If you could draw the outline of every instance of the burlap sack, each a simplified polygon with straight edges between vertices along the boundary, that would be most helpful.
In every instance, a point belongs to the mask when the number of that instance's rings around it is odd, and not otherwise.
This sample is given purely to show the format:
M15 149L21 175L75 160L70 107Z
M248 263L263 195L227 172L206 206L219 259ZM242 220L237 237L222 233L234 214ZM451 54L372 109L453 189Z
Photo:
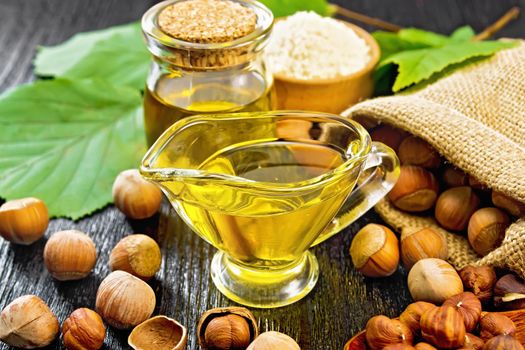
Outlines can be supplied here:
M464 67L443 78L419 88L395 96L372 99L354 106L342 114L358 120L371 120L396 126L422 138L431 144L448 160L489 187L525 203L525 41L517 47L502 51L492 57ZM399 232L431 226L446 234L449 251L449 261L458 268L471 264L488 264L511 269L525 278L525 217L516 221L507 229L505 238L501 246L488 255L480 259L470 247L466 238L441 229L432 218L425 218L398 211L385 199L375 207L379 214Z

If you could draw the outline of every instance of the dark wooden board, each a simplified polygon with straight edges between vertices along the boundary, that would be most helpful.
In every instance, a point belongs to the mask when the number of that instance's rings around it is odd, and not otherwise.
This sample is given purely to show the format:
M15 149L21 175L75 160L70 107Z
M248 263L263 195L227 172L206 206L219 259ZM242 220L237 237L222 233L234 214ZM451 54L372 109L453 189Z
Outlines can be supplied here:
M177 319L189 328L188 349L197 349L195 333L196 323L201 313L209 308L233 304L214 289L209 276L209 265L214 249L190 231L176 216L168 205L164 205L161 214L150 220L131 222L112 206L78 222L62 219L52 220L46 236L58 230L76 228L88 233L96 241L99 257L95 270L88 278L75 282L58 282L53 280L44 268L42 255L45 239L27 247L0 242L0 310L16 297L29 293L38 295L46 301L62 322L73 309L80 307L94 307L97 286L108 272L107 264L109 252L119 239L130 233L146 233L156 238L162 247L163 259L162 269L150 283L157 295L156 314L164 314ZM396 315L411 301L406 286L406 272L401 268L391 277L378 280L366 279L353 269L348 250L353 234L367 223L380 221L375 213L370 212L348 229L313 249L320 262L321 276L317 286L309 296L294 305L272 310L254 310L262 330L279 330L296 338L303 349L341 349L347 339L364 326L367 319L374 314ZM51 45L59 43L78 32L102 28L135 20L155 1L131 0L0 0L0 92L33 79L31 62L37 45ZM405 26L413 26L448 33L460 25L471 24L478 32L512 6L519 5L525 9L525 0L338 0L340 5ZM104 349L127 349L127 332L109 329ZM525 33L525 17L502 30L499 36L522 37ZM63 349L58 339L48 349ZM0 349L10 348L2 344Z

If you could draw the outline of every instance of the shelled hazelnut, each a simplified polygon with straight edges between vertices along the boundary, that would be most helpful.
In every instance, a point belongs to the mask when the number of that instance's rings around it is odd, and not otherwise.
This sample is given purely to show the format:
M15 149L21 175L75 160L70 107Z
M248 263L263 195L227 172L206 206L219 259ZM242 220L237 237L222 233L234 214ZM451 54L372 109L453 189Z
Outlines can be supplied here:
M418 261L411 269L408 276L408 287L413 299L417 301L425 301L438 304L455 295L463 292L463 285L461 280L455 269L448 263L443 260L433 258L429 258Z
M438 193L439 187L437 181L431 172L421 167L415 166L401 166L400 175L397 182L387 196L393 204L399 209L410 212L420 212L430 209L435 203Z
M511 310L520 309L525 308L525 282L516 276L512 274L507 274L499 279L496 283L494 287L494 304L496 307Z
M478 267L474 266L467 266L459 271L459 273L465 289L472 292L483 303L487 303L492 299L493 289L496 282L496 274L494 270L491 266L482 266Z
M134 219L142 219L151 217L159 210L162 199L162 194L160 188L156 185L146 180L142 177L137 169L129 169L120 173L115 180L112 191L115 206L128 217Z
M447 243L445 236L441 233L431 228L426 228L419 230L410 232L408 231L403 231L401 238L401 256L404 265L409 271L415 263L421 259L430 258L447 259L448 255Z
M463 345L465 338L466 331L462 316L455 308L448 306L432 308L424 313L421 318L421 332L423 339L424 339L440 348L447 349L452 349L460 347Z
M32 244L43 236L47 228L49 220L48 211L44 202L36 198L24 198L5 202L0 208L0 236L12 243L26 245Z
M161 252L157 243L151 237L141 234L135 234L126 237L119 241L110 254L109 264L112 271L119 270L123 270L144 280L147 280L154 276L161 266Z
M373 141L380 142L388 146L397 152L400 145L402 141L408 134L408 133L404 131L391 126L387 124L384 124L377 127L370 131L370 135Z
M358 271L369 277L382 277L391 275L396 271L399 261L399 251L397 238L391 230L384 226L376 224L368 224L359 231L353 239L350 248L350 254L354 265Z
M447 187L456 187L468 185L468 175L461 170L451 165L447 165L444 169L441 178Z
M459 231L464 230L467 226L469 220L473 213L478 209L480 202L479 198L474 192L471 187L465 186L451 188L445 191L438 197L435 210L435 217L441 226L447 229Z
M437 307L434 304L422 301L418 301L410 304L400 315L399 320L404 324L409 327L414 335L420 333L420 320L423 313L432 308Z
M525 215L525 203L520 202L497 191L492 191L491 197L493 204L497 207L504 210L513 216L520 217Z
M504 238L506 229L509 225L510 221L509 217L501 210L497 208L490 207L480 209L473 213L468 224L468 239L472 247L478 254L482 256L486 255L499 246Z
M441 163L441 159L437 151L429 144L425 141L415 136L408 136L401 141L397 154L402 165L414 165L432 169L438 168Z
M287 335L279 332L273 331L269 331L260 334L245 350L300 350L299 346L295 340Z
M400 321L392 319L382 315L372 317L367 323L366 328L366 341L371 350L380 350L389 345L401 343L412 344L414 337L410 328Z
M483 346L482 350L522 350L524 349L520 342L519 342L511 336L507 335L501 335L494 337L487 341L487 343Z
M480 332L480 337L485 341L499 335L514 335L516 331L516 326L512 320L506 316L501 314L489 312L482 317L479 324Z
M183 350L186 346L188 337L186 328L176 321L170 318L161 315L149 319L136 326L130 334L128 338L128 343L134 350Z
M97 350L101 348L103 344L106 332L104 324L100 316L96 312L86 308L81 308L74 311L64 322L62 326L63 342L67 350Z
M443 306L450 306L456 309L461 315L463 319L467 333L473 331L476 327L480 319L481 315L482 307L481 303L477 297L473 293L469 292L464 292L453 296L447 299L443 304Z
M97 256L95 245L89 236L80 231L73 230L55 232L47 242L44 249L44 262L47 269L54 278L61 281L74 280L81 279L89 275L95 265Z

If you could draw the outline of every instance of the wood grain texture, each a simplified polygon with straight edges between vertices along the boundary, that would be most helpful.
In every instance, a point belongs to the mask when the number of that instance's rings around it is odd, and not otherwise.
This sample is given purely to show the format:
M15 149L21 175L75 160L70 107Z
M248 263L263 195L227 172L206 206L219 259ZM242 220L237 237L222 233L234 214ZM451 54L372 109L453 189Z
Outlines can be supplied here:
M162 269L150 283L157 295L156 314L164 314L177 319L189 328L188 349L197 349L195 329L200 314L210 308L232 304L213 287L209 275L209 263L215 250L187 228L165 203L160 214L152 219L141 221L128 221L115 207L109 207L88 218L75 222L63 219L52 220L45 237L59 230L75 228L88 233L96 243L99 257L94 272L86 279L74 282L55 282L43 267L42 254L46 238L28 247L0 242L0 310L16 297L26 294L36 294L44 299L62 322L77 307L94 307L96 291L99 283L108 273L108 258L110 250L124 236L133 233L146 233L155 238L161 246L163 257ZM365 279L353 269L348 250L353 234L367 223L380 221L375 213L371 212L348 229L313 249L320 263L321 277L314 291L304 299L291 306L272 310L254 310L262 330L279 330L297 339L303 349L342 349L345 342L365 324L367 319L375 314L396 315L411 301L406 286L406 273L401 268L391 277L379 280ZM31 62L37 45L53 45L61 42L78 32L102 28L135 20L156 1L130 0L0 0L0 92L33 79ZM525 0L351 0L340 0L335 2L343 6L405 26L414 26L446 33L463 24L471 24L478 32L512 6L519 5L525 9ZM104 349L127 349L127 332L109 329ZM501 32L500 36L524 37L525 21L523 17ZM47 349L62 349L61 341L57 340ZM0 349L10 349L5 344L1 344Z

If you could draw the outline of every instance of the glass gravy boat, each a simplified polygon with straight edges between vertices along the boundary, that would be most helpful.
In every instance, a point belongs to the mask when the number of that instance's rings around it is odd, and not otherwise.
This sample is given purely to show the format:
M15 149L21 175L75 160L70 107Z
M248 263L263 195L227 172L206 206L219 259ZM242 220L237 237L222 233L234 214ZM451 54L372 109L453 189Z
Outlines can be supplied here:
M263 308L283 306L301 299L315 286L319 273L317 259L307 250L312 246L322 242L353 222L374 205L391 189L399 175L399 162L394 152L384 144L372 142L366 130L359 124L351 120L330 114L293 111L207 115L190 117L177 122L164 132L143 158L141 174L149 180L158 183L181 218L200 236L219 250L213 258L211 269L212 279L219 290L229 298L241 304Z

